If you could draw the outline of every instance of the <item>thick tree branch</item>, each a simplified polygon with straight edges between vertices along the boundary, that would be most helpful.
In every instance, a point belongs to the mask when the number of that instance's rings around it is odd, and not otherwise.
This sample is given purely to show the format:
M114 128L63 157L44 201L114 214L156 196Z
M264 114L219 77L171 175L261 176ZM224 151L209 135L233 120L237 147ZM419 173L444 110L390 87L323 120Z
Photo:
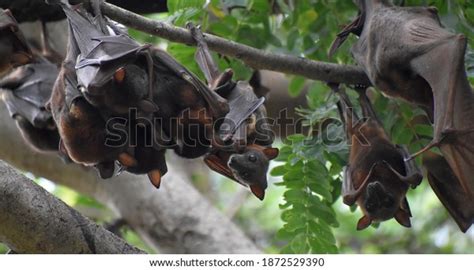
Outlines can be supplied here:
M315 80L352 84L363 84L370 85L370 81L361 68L354 66L344 65L315 61L299 57L269 52L258 49L221 38L207 33L205 36L210 49L221 54L231 57L239 59L249 66L255 69L263 69L303 76ZM139 15L108 3L104 3L102 7L105 15L118 22L141 31L175 42L194 45L194 41L188 31L185 29L162 22L151 20Z
M144 252L130 245L102 227L96 224L59 200L24 176L20 174L0 160L0 242L5 243L17 253L41 253L80 254L84 253L103 254L126 254L130 253L137 254Z
M43 177L76 190L97 200L110 208L120 217L124 218L127 222L147 243L165 253L260 253L260 251L239 228L213 206L187 181L182 168L174 162L168 162L169 173L164 177L160 190L156 190L149 182L146 176L140 176L123 173L119 176L106 180L99 179L95 171L91 169L86 169L74 164L64 164L57 156L37 153L26 146L13 121L9 117L3 102L0 102L0 158L19 169L30 172L39 177Z

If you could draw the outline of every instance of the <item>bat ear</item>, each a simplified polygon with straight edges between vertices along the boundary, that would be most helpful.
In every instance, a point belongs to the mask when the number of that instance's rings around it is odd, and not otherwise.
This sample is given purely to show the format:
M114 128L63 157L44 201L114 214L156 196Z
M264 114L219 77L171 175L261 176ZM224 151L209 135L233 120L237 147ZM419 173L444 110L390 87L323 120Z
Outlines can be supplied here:
M395 215L395 218L398 223L403 226L409 228L411 227L410 216L407 212L399 208Z
M114 74L113 77L115 81L119 83L123 82L124 78L125 80L126 73L125 69L122 67L118 69L117 69Z
M125 167L133 167L137 166L137 160L131 155L125 152L123 153L122 153L118 156L118 160L121 165Z
M273 160L274 159L278 156L279 152L279 149L277 148L273 148L269 147L271 148L265 148L263 151L263 152L269 160Z
M250 189L252 192L258 199L263 200L265 195L265 191L261 186L257 185L250 185Z
M371 218L366 215L365 215L360 219L359 220L357 224L357 230L359 231L365 229L369 226L370 226L372 222Z
M148 177L153 185L158 189L160 188L161 182L161 171L156 169L157 170L153 170L149 172L148 173Z

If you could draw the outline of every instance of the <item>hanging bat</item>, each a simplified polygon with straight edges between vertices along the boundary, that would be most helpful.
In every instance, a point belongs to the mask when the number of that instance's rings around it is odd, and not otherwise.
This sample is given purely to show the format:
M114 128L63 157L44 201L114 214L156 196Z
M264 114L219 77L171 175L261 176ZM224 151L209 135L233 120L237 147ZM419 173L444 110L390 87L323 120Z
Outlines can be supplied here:
M30 48L29 48L23 35L19 29L16 20L8 9L6 10L0 9L0 75L4 74L7 71L11 68L19 66L27 63L31 61L32 56Z
M462 232L466 232L474 222L474 199L464 190L456 176L443 156L441 156L430 151L428 151L423 154L423 165L427 171L427 178L432 189L458 225Z
M11 117L15 119L19 129L26 142L33 148L38 151L45 152L58 151L59 135L50 112L46 110L46 104L51 95L52 88L59 72L57 66L43 58L37 56L35 62L18 67L0 80L0 86L3 98Z
M363 24L359 40L352 48L352 52L357 62L364 68L372 83L386 94L390 96L400 97L419 105L426 111L434 125L433 141L423 149L411 157L416 156L435 146L439 148L450 167L456 177L451 179L458 182L452 185L460 185L469 197L474 198L474 181L472 168L474 168L474 148L470 145L474 138L474 96L464 68L464 56L466 49L467 41L464 35L451 33L442 27L435 7L394 7L387 1L365 0L359 2L359 7L363 15ZM451 202L442 202L446 205Z
M100 11L100 0L91 1L91 6L94 16L81 5L72 6L59 2L67 16L68 22L72 29L72 35L78 47L80 53L75 66L79 89L89 103L103 111L109 114L127 114L130 108L137 108L145 113L153 113L158 109L152 100L153 84L153 65L151 57L148 51L149 45L141 45L132 39L112 23L109 23Z
M267 183L266 175L268 168L269 161L277 157L278 149L269 147L273 141L266 122L266 113L263 106L264 98L257 98L248 82L240 81L236 83L232 81L232 70L219 73L210 53L201 31L189 22L187 26L198 45L196 56L196 61L204 73L210 88L229 101L229 110L213 138L213 146L211 151L205 158L206 164L213 170L243 185L248 186L256 197L263 200Z
M350 206L357 202L363 213L363 217L358 221L357 230L365 229L374 222L379 222L394 218L403 226L407 227L411 226L410 218L411 214L406 195L409 186L416 187L422 180L421 174L413 161L404 162L404 158L409 156L405 148L393 144L381 125L365 93L365 89L359 91L359 100L364 118L362 122L355 113L351 102L345 92L336 85L330 84L331 88L339 95L340 99L338 106L342 122L345 124L347 136L351 144L348 164L344 169L344 177L342 189L343 202Z
M117 159L123 166L134 166L137 161L126 152L127 146L127 137L123 141L112 144L107 144L107 125L113 126L115 122L106 122L99 111L89 103L87 101L78 90L78 84L75 69L76 60L80 52L75 40L72 35L72 30L70 25L69 30L69 37L66 57L62 65L57 79L54 85L50 101L48 106L56 123L61 138L59 146L59 150L61 154L69 158L76 163L88 166L95 166L99 171L100 177L105 178L113 177L114 169L114 163ZM127 130L127 126L123 125L123 129Z

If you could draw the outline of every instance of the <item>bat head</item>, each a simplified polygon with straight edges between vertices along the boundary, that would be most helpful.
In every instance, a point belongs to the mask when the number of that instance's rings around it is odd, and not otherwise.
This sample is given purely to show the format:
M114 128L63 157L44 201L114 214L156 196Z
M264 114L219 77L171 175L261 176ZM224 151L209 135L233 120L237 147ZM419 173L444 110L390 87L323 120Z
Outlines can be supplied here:
M241 183L250 187L253 194L261 200L263 200L267 186L267 178L266 176L270 160L276 158L278 155L278 148L264 148L260 146L250 146L242 153L232 154L229 158L227 165L231 171L235 179Z
M363 205L369 216L376 220L384 221L392 218L395 214L400 204L396 196L391 193L382 183L377 181L368 184L366 191L366 195L364 196L364 200Z
M358 221L357 229L360 230L367 228L372 222L379 222L388 220L394 217L402 226L411 227L410 218L411 216L407 200L405 196L408 188L408 183L402 182L398 175L391 170L386 162L381 162L376 168L376 172L373 177L367 185L358 203L365 215Z

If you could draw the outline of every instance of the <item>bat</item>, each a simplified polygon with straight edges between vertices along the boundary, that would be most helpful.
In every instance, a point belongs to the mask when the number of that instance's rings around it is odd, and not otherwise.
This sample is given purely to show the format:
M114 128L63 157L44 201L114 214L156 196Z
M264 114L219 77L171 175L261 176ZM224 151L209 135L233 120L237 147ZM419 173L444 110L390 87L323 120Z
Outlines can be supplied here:
M59 2L65 13L72 30L72 35L78 47L80 53L75 66L79 89L89 103L98 108L111 114L127 114L130 108L138 108L145 113L152 113L158 109L152 100L153 84L153 65L151 57L148 51L149 45L141 45L127 35L113 23L109 23L100 12L100 0L91 1L91 6L94 16L81 5L72 6Z
M213 146L210 153L205 158L205 163L213 170L243 185L248 186L256 197L263 200L267 183L266 174L270 160L278 157L278 149L270 147L274 139L267 128L266 115L263 105L265 98L256 96L248 82L240 81L236 83L232 81L233 70L227 70L220 74L210 53L201 30L189 23L187 26L196 42L198 47L195 57L208 82L209 88L213 90L228 101L229 109L213 138Z
M458 225L462 232L466 232L474 222L474 199L466 193L453 171L444 157L427 150L423 155L423 165L427 171L427 176L430 186Z
M249 187L252 193L261 200L263 200L265 195L265 190L268 186L266 176L270 160L275 159L278 155L278 148L264 147L257 144L250 144L242 151L228 151L220 149L213 149L210 153L205 156L204 160L207 166L216 172L229 178L246 187Z
M415 157L433 147L438 147L456 177L452 177L453 185L460 185L467 196L474 199L474 181L472 168L474 168L474 149L471 143L474 139L474 109L473 105L474 97L464 67L464 56L467 44L466 36L459 34L454 34L442 27L435 7L394 7L387 1L365 0L359 2L359 8L364 16L363 27L358 41L352 48L352 52L356 60L365 70L369 78L374 85L389 96L398 97L417 104L426 111L434 126L433 141L409 158ZM439 197L445 206L449 203L442 198L449 198L448 190L444 191L440 189L437 194L447 192ZM457 220L459 225L463 220Z
M78 83L75 68L76 60L80 52L72 33L72 28L70 25L69 30L69 37L66 57L62 65L57 79L53 87L53 91L48 106L56 123L61 139L59 145L59 150L62 155L69 158L76 163L88 166L95 166L99 171L100 177L105 178L113 177L114 171L114 163L117 159L123 166L135 166L136 160L127 153L127 138L122 138L125 140L114 144L107 144L107 128L116 124L112 121L106 122L99 111L86 100L78 89ZM122 129L127 130L128 127L124 125Z
M16 67L30 62L32 55L31 51L23 35L19 29L17 22L9 10L0 9L0 75L4 74L7 71L13 67Z
M365 93L366 89L359 89L359 101L364 118L362 122L355 113L349 97L336 85L330 84L331 88L341 97L338 104L341 120L345 125L347 136L351 144L348 164L344 169L344 177L342 189L343 202L350 206L356 203L362 209L363 217L358 221L357 230L365 229L374 222L380 222L394 218L403 226L407 227L411 226L410 218L411 214L406 194L410 186L414 188L421 183L422 176L414 161L405 162L404 158L410 156L405 148L393 144L381 125L370 102Z
M12 118L16 120L17 125L25 141L34 149L41 152L52 152L58 151L59 135L50 112L46 110L46 104L51 95L52 88L59 72L56 65L43 58L36 56L34 62L18 67L0 80L0 86L3 99Z

